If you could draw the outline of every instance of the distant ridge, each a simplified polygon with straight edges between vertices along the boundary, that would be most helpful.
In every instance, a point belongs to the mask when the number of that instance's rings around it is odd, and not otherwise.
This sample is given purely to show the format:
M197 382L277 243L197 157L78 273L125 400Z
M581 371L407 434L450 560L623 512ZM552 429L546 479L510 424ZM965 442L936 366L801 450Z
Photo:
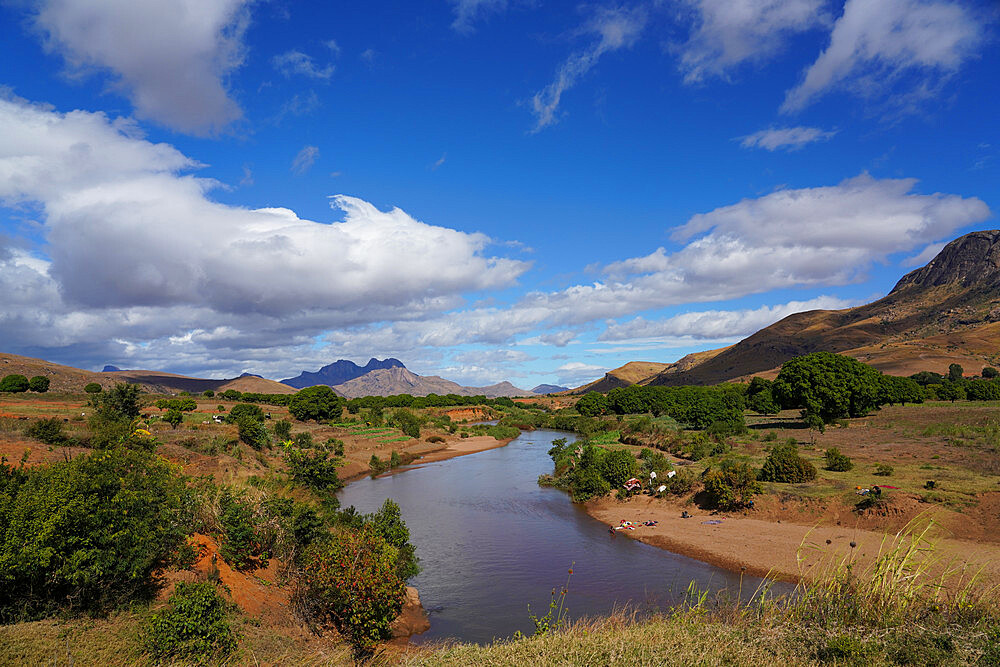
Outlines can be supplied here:
M122 370L122 369L110 364L109 365L105 365L101 372L117 372Z
M570 388L562 386L549 384L540 384L532 389L531 392L536 394L543 395L568 391Z
M303 371L299 376L280 381L282 383L298 389L319 385L336 386L364 375L375 370L394 368L405 368L402 362L394 358L388 358L382 361L372 357L365 366L360 366L349 360L342 359L321 368L318 372Z
M333 388L349 399L364 396L386 396L402 394L409 394L415 396L424 396L432 393L440 395L453 394L464 396L482 395L490 398L528 396L534 396L533 392L517 388L509 382L503 382L483 387L467 387L437 376L420 376L401 366L375 370L336 386Z

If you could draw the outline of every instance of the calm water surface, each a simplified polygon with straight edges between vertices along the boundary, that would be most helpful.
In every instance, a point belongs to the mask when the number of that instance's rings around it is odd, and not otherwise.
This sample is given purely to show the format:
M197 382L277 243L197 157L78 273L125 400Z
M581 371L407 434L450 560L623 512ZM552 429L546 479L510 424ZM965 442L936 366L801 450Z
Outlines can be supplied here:
M430 612L431 630L413 639L416 643L450 636L475 643L533 630L526 605L541 616L547 611L551 589L563 586L571 563L575 561L567 603L572 618L605 614L626 603L644 610L668 605L679 597L693 580L703 588L739 590L739 575L620 536L611 538L608 528L571 503L567 493L537 486L538 475L552 471L552 462L547 453L553 439L573 435L543 430L524 433L505 447L415 467L389 476L350 483L339 496L343 506L354 505L362 512L373 512L389 497L399 504L421 564L421 573L409 582L419 590L424 607ZM760 580L744 576L742 591L753 593ZM621 519L634 519L624 507Z

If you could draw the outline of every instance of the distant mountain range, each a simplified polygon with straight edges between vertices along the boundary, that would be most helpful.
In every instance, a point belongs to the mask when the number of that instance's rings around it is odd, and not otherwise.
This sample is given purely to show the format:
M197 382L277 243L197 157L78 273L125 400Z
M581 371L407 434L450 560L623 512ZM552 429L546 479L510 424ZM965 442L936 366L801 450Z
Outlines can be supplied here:
M351 361L342 359L323 367L317 372L303 371L299 376L281 381L282 383L298 389L318 385L336 386L362 376L372 371L393 368L405 368L402 362L393 358L382 360L371 358L365 366L360 366Z
M773 377L786 360L819 350L847 354L890 375L909 375L924 369L946 374L950 364L958 363L971 373L977 373L985 366L1000 366L1000 229L969 233L947 244L930 263L903 276L887 296L869 304L842 310L817 310L793 314L763 329L732 346L693 354L671 364L633 362L608 373L600 380L578 388L574 391L603 391L632 384L653 385L711 384L755 376Z
M432 393L440 395L451 394L466 396L482 395L492 398L502 397L533 396L533 392L520 389L507 382L481 387L467 387L437 376L419 376L400 365L389 368L375 370L338 385L332 386L334 390L348 398L364 396L384 396L400 394L408 394L416 396L422 396Z
M547 384L540 384L532 389L531 392L535 394L543 395L568 391L570 388L562 386Z

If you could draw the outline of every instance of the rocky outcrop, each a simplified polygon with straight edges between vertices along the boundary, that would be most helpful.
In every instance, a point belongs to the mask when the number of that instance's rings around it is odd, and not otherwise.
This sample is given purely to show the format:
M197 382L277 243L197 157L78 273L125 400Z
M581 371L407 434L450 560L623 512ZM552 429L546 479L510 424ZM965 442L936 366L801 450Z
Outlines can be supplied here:
M947 244L930 263L905 275L897 284L890 295L913 289L924 289L946 285L953 285L969 288L997 288L1000 284L1000 230L990 230L970 233Z

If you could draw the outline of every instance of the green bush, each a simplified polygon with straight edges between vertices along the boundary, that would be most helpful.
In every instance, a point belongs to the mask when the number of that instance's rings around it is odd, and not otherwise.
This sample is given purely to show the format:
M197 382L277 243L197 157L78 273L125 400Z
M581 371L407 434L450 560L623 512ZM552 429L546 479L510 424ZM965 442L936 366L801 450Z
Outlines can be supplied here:
M183 416L182 412L176 409L170 409L162 418L166 423L170 424L173 429L175 429L183 422Z
M400 409L393 412L389 422L396 425L404 434L412 438L420 438L420 433L421 421L413 412L404 409Z
M261 450L269 446L270 440L267 431L262 422L256 420L251 418L241 418L236 422L238 429L238 436L240 440L256 450Z
M877 476L891 476L894 472L894 467L888 464L878 464L873 474Z
M246 403L242 403L234 405L225 419L228 423L236 423L242 419L248 419L259 422L263 422L265 418L264 412L259 406Z
M307 432L296 433L293 439L293 442L296 447L307 449L315 447L315 443L311 434Z
M740 509L751 504L754 495L761 493L761 488L757 478L757 473L746 463L735 463L725 460L718 470L707 469L702 479L708 506L724 510Z
M202 395L207 398L211 398L215 396L215 392L210 389L203 391Z
M118 383L106 392L101 392L93 395L90 400L91 404L104 419L125 421L140 417L139 397L142 391L139 385L127 383Z
M667 486L663 493L678 496L686 495L695 489L698 483L697 477L693 470L689 467L683 467L678 469L673 477L659 477L657 486Z
M96 382L92 382L85 385L84 391L89 394L96 394L102 392L102 386Z
M345 444L342 440L335 438L330 438L325 442L327 449L332 449L335 456L344 456L344 448Z
M306 421L312 419L318 421L324 419L339 418L344 404L344 399L336 395L330 387L325 385L319 385L303 389L294 394L288 404L289 411L294 418L300 421Z
M798 483L813 480L817 477L817 471L814 465L804 459L799 455L796 445L787 443L774 446L764 463L758 477L762 481L792 483Z
M836 448L831 448L826 450L825 454L826 466L827 470L839 472L845 472L853 469L853 463L850 458L843 454Z
M152 615L147 622L141 637L143 645L153 658L159 660L176 660L201 662L225 660L237 647L237 637L229 622L229 605L219 596L214 584L209 582L191 583L179 582L168 601L169 609Z
M43 376L34 376L29 379L29 390L33 392L44 393L48 391L50 386L50 378Z
M223 559L235 569L240 570L254 569L270 557L270 551L258 531L259 522L254 506L248 501L238 496L228 487L220 492L218 522L221 529L219 552Z
M601 460L600 468L601 474L609 483L611 488L617 488L623 486L628 479L634 476L637 466L636 458L627 450L623 449L615 449L607 452Z
M28 391L29 387L29 380L23 375L17 374L5 375L0 382L0 392L21 393Z
M273 429L275 436L278 441L284 441L290 439L291 429L291 422L285 419L281 419L274 422Z
M151 595L155 589L154 573L169 563L191 530L193 518L193 497L175 466L146 452L123 447L92 453L42 467L19 471L0 464L0 622L43 616L60 608L106 610Z
M318 450L305 450L298 448L289 448L286 453L286 463L289 473L295 482L306 486L315 491L323 493L333 493L344 487L337 473L337 469L342 463L341 458L330 458L330 452Z
M63 421L57 418L40 419L34 422L25 430L25 434L29 437L36 439L48 445L61 445L65 443L67 438L63 432Z
M952 662L955 647L951 636L945 633L940 634L927 630L901 633L895 636L890 642L889 653L893 661L899 665L930 666L946 664Z
M310 546L306 552L296 588L295 601L317 631L333 626L351 643L358 658L371 656L379 641L391 638L390 625L400 612L405 598L405 586L397 571L398 549L377 533L373 526L367 525L358 530L347 531L331 540Z
M376 475L388 469L388 462L384 462L375 454L372 455L369 461L369 467L372 475Z
M366 517L366 522L370 524L377 534L398 550L396 571L399 577L404 581L416 576L419 572L418 560L415 554L415 547L409 542L410 536L409 530L402 519L399 505L391 499L386 499L380 509L375 513Z

